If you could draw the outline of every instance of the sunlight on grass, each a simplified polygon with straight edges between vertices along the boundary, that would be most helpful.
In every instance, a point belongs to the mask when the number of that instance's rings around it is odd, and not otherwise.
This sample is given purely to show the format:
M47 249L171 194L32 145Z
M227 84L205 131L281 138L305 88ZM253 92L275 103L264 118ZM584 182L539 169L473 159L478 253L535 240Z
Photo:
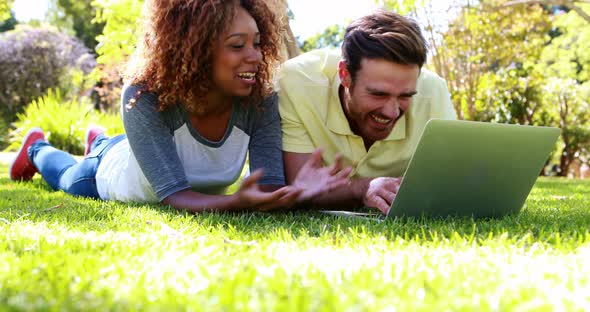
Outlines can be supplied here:
M428 311L449 310L490 311L505 310L528 311L583 310L590 304L590 239L589 182L540 178L520 215L500 219L394 220L383 222L330 216L306 211L266 214L258 213L191 215L155 205L134 205L75 198L60 192L53 192L38 177L31 183L15 183L0 177L0 262L0 305L8 309L27 310L109 310L296 311Z

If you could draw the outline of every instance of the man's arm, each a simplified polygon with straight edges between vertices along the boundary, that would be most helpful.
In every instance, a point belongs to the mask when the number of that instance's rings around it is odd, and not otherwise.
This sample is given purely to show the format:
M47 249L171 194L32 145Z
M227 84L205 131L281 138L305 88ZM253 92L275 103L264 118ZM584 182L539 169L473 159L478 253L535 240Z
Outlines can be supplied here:
M367 178L355 178L350 180L350 183L339 187L331 191L312 198L309 204L323 208L342 209L349 209L365 205L369 207L377 208L386 214L402 181L398 178L380 177L375 178L369 177ZM292 184L303 166L312 154L310 153L300 153L284 152L285 171L287 183Z

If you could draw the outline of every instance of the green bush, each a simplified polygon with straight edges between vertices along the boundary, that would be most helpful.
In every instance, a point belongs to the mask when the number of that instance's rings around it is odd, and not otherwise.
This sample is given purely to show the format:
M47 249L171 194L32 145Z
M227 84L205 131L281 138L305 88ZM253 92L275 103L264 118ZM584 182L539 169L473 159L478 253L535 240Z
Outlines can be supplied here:
M84 76L92 71L96 63L94 57L84 45L76 39L60 32L54 28L50 27L37 28L26 25L18 25L17 29L0 34L0 75L1 79L0 88L0 109L7 122L13 122L17 113L22 112L24 107L32 101L44 95L50 88L63 90L64 94L74 96L83 92L91 82Z
M84 138L87 127L93 124L105 128L106 135L115 135L124 133L124 129L122 121L118 114L102 113L93 109L92 105L87 98L75 99L63 102L60 90L55 92L50 89L46 95L31 103L26 107L23 113L17 114L17 121L12 124L12 130L9 134L9 140L10 144L4 151L14 151L18 150L21 144L23 137L30 128L35 127L39 127L44 130L48 141L57 148L64 150L77 155L82 155L84 151Z
M9 124L4 117L0 113L0 150L2 150L8 146L8 134Z

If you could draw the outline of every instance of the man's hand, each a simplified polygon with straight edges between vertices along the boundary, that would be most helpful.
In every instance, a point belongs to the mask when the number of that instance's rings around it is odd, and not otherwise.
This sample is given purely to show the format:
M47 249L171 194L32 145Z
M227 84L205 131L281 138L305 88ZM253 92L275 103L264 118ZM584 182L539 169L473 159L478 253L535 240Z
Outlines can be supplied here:
M318 195L332 190L345 185L348 183L348 175L352 172L352 167L342 168L342 158L339 154L335 160L334 164L330 166L323 166L321 153L322 151L319 147L311 155L303 165L297 174L292 184L295 187L303 190L298 199L300 201L304 201L312 198Z
M373 207L378 209L385 214L387 214L393 201L396 196L402 181L402 178L383 177L375 178L370 181L367 189L363 197L363 204L368 207Z
M288 208L294 205L302 193L302 190L296 187L288 186L283 187L273 192L266 192L262 191L257 183L264 173L260 169L255 171L250 175L244 179L238 191L234 195L238 203L238 207L263 211L273 210L279 208Z

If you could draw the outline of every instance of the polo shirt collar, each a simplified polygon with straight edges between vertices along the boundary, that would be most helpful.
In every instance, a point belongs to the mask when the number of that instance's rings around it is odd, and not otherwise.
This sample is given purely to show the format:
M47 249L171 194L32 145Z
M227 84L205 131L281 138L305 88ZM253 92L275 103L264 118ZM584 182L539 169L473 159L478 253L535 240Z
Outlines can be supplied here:
M339 93L341 82L337 74L332 84L329 99L327 117L327 127L333 132L341 135L356 136L351 129L340 102ZM387 141L402 140L406 138L406 121L408 112L407 112L399 119L398 119L391 132L383 141Z

